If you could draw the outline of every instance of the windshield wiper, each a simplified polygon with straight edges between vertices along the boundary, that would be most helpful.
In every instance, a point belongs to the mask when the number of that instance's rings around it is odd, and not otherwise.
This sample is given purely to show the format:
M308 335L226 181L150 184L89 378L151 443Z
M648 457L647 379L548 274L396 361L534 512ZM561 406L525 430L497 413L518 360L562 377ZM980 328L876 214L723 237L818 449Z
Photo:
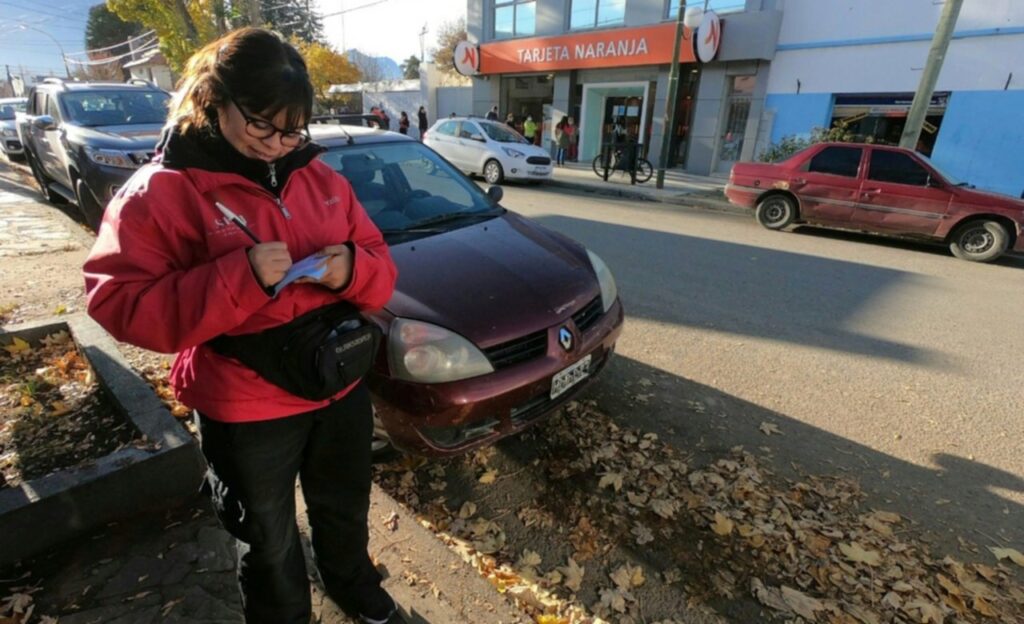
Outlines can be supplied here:
M462 211L458 212L444 213L416 222L405 228L384 230L381 232L385 234L439 232L444 230L436 226L452 222L467 219L488 218L500 215L504 213L504 209L496 209L478 212L466 212Z

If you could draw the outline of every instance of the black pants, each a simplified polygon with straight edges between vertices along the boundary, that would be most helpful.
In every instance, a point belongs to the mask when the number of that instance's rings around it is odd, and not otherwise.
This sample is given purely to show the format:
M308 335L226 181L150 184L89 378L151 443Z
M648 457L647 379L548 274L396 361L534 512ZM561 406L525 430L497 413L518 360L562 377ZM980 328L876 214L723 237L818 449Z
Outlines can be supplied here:
M280 419L231 425L197 415L202 450L208 462L207 484L212 491L213 506L226 530L237 539L238 576L246 623L308 624L311 615L310 588L296 520L295 482L298 475L308 509L315 563L329 595L342 605L364 589L377 586L382 579L368 557L368 514L371 473L372 408L368 391L362 383L342 399L318 410Z

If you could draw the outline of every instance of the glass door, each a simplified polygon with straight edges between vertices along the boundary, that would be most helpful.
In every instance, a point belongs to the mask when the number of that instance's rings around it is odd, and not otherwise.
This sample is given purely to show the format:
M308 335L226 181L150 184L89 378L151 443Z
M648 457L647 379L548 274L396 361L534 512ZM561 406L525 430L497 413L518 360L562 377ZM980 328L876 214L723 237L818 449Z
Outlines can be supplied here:
M718 164L716 168L717 172L728 172L735 163L741 159L747 123L749 116L756 78L754 75L729 77L729 91L725 104L725 122L722 127L719 142Z

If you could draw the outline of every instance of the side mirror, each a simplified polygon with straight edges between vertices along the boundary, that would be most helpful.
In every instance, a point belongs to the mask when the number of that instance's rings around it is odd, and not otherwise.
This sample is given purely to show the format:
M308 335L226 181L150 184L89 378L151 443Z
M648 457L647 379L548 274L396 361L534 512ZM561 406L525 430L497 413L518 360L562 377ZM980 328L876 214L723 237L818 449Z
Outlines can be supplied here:
M503 191L502 187L497 185L489 186L486 193L491 200L496 204L502 200L503 196Z
M945 187L945 186L942 182L931 175L928 175L926 183L926 186L932 188L941 189Z
M56 129L56 123L53 117L48 115L42 115L34 118L32 121L33 126L38 129L43 131L47 131Z
M486 139L480 134L474 134L469 137L472 140L480 142L486 142Z

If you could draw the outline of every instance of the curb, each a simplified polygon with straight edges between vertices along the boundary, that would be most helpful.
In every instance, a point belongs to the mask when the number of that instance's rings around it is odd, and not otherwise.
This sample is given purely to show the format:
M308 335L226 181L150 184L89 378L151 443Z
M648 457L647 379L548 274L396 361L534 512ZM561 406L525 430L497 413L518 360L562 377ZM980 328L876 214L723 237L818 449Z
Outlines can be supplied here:
M624 188L617 186L607 186L562 180L552 179L544 182L541 188L545 186L598 195L688 207L746 216L750 214L750 210L732 204L727 200L698 195L682 194L676 196L668 195L661 195L656 192L644 191L632 186Z

